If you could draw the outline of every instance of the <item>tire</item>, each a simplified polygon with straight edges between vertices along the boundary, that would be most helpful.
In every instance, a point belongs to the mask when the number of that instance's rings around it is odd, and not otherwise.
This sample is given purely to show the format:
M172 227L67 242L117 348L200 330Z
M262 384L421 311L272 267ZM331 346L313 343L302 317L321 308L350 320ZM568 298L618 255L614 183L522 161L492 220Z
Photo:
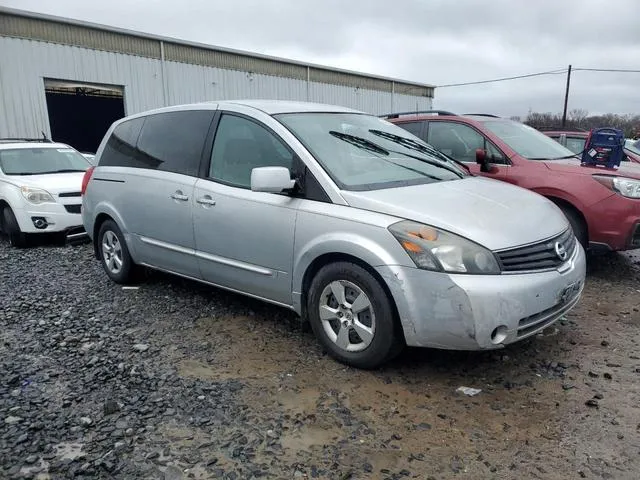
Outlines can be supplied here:
M576 237L585 250L585 252L588 248L588 238L587 229L585 224L583 220L577 212L573 209L569 207L562 205L558 205L568 220Z
M404 345L403 339L397 325L395 311L390 299L378 281L362 267L350 262L337 262L322 267L315 276L310 287L307 303L307 314L312 330L319 341L332 357L340 362L357 368L368 369L376 368L400 353Z
M6 206L3 210L2 215L2 226L9 239L10 244L14 247L19 248L24 248L27 244L27 239L26 234L21 231L16 218L10 207Z
M127 245L123 235L116 223L112 220L106 220L101 226L96 240L100 260L107 275L115 282L119 284L127 284L135 280L136 267L129 253Z

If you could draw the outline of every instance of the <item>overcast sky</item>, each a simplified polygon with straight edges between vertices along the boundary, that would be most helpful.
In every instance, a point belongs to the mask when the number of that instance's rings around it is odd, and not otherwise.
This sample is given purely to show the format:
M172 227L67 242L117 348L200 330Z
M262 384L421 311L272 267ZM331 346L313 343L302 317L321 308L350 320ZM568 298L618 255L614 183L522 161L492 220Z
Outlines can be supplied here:
M565 68L569 63L575 67L629 69L640 70L640 0L280 0L111 0L104 2L88 0L0 0L0 5L51 14L216 45L437 85L497 78ZM526 115L527 111L561 112L566 75L553 75L493 84L436 89L434 107L461 112L490 112L505 116ZM581 108L593 113L640 113L640 73L612 73L574 72L568 109Z

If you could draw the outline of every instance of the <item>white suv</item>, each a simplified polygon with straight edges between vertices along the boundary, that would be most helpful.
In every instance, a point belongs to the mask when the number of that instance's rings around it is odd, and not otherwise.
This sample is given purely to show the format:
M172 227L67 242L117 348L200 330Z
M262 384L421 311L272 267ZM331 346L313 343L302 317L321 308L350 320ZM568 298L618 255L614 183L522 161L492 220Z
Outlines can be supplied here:
M44 140L17 140L0 140L0 230L6 234L13 246L20 247L25 245L28 235L38 233L55 233L66 240L85 236L81 215L81 186L84 173L91 165L80 153L68 145Z

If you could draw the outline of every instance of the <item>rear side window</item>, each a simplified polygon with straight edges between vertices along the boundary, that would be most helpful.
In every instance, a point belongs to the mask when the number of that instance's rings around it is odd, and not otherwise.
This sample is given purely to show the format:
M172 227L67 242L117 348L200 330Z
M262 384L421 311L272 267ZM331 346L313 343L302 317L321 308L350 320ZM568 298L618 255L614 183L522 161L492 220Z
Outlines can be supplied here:
M114 166L135 167L139 166L136 162L136 145L142 126L144 122L144 118L136 118L136 119L125 121L117 126L113 131L106 144L99 161L99 166Z
M404 122L396 124L396 125L406 130L412 134L425 141L423 134L423 126L424 122Z
M201 111L186 111L162 113L139 118L124 122L115 128L105 147L100 159L100 166L121 166L165 171L193 176L197 176L202 152L214 112L202 109Z
M137 145L139 166L143 168L154 169L193 176L197 176L202 153L214 112L209 110L185 111L156 114L146 117Z

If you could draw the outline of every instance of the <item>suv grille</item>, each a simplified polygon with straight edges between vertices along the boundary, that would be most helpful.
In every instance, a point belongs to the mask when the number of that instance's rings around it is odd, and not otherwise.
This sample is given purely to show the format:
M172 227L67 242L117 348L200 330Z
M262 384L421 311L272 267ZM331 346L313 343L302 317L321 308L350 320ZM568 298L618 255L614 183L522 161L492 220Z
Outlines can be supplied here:
M577 240L571 229L568 230L556 237L534 244L522 247L496 252L501 264L502 271L507 272L515 272L550 269L557 268L573 256L577 244ZM566 255L563 259L558 252L562 253L564 251Z

